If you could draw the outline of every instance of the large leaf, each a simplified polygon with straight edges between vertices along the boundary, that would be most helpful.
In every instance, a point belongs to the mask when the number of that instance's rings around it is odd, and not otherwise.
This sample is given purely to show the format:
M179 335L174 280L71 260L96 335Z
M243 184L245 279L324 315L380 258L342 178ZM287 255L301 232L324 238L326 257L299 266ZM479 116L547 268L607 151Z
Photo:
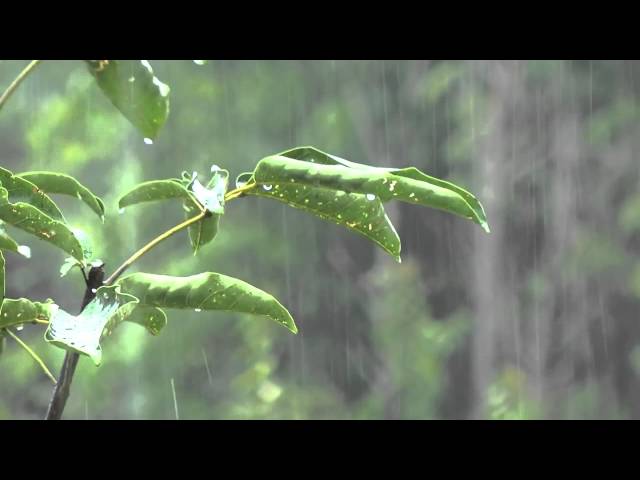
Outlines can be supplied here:
M81 261L83 260L83 250L81 244L72 231L65 224L53 219L34 206L22 202L10 203L8 199L8 192L4 187L0 187L0 219L13 226L21 229L36 236L41 239L50 243L70 254L75 258Z
M265 185L247 191L247 194L278 200L291 206L311 213L321 218L346 227L370 239L399 261L401 246L400 239L393 225L385 212L381 201L376 197L327 189L289 183Z
M87 205L104 221L104 205L101 199L95 195L87 188L80 183L73 177L65 174L43 171L32 171L23 173L18 175L19 177L27 180L34 184L42 191L46 193L67 195L75 197L82 201Z
M120 286L103 286L98 289L95 297L78 316L74 316L61 309L55 310L51 317L50 323L45 334L45 340L61 348L89 356L96 365L100 365L102 358L102 352L100 341L104 336L108 336L118 324L127 318L134 310L137 300L134 296L120 292Z
M453 183L427 175L414 167L402 168L383 168L352 162L309 146L290 149L276 155L308 162L326 165L340 165L355 170L362 170L383 175L390 175L395 178L388 177L388 182L384 184L390 188L392 180L401 181L395 176L415 180L424 184L436 186L455 193L462 198L467 205L462 204L459 200L452 203L447 201L442 205L439 199L435 200L436 206L428 203L422 205L441 209L471 219L488 232L489 228L484 210L481 204L473 194ZM411 203L421 203L417 197L401 198L402 187L398 187L397 195L386 196L389 199L396 198ZM436 190L435 194L442 191ZM390 189L390 193L395 191Z
M164 308L227 311L264 315L284 326L294 333L297 333L297 328L289 312L271 295L241 280L215 273L207 272L187 277L178 277L141 273L134 273L119 280L118 284L122 286L122 291L137 297L142 305Z
M169 97L170 88L156 77L150 64L145 60L89 60L88 63L90 71L95 78L99 86L114 105L144 136L150 139L154 139L165 122L169 113Z
M288 184L306 185L321 188L375 196L386 202L394 199L443 210L474 221L488 231L488 226L483 215L472 208L464 197L454 190L427 181L411 177L412 171L405 171L403 176L383 169L368 168L353 168L340 164L330 165L294 159L277 155L264 158L257 164L253 177L256 183L263 185Z
M8 191L8 197L12 203L19 202L25 202L40 210L52 219L64 222L64 218L60 210L54 202L39 188L33 183L28 180L15 175L9 170L0 167L0 184Z
M49 321L54 311L59 308L52 301L44 302L34 302L25 298L13 299L5 298L0 308L0 328L5 328L26 323L32 323L38 320Z
M30 248L25 245L20 245L12 238L8 235L0 223L0 250L6 250L21 254L27 258L30 258L31 254Z
M118 202L119 208L123 209L131 205L147 202L177 198L187 200L191 200L191 196L187 188L178 181L171 179L169 180L157 180L140 183L120 198Z

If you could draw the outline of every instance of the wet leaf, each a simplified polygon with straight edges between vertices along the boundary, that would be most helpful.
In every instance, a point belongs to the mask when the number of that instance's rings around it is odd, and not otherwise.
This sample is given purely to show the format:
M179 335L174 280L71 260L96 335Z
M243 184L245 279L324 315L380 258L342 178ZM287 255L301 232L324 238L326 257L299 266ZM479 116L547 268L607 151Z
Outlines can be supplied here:
M394 199L422 205L447 211L472 220L488 232L489 228L484 210L481 204L473 194L453 183L430 176L413 167L401 168L383 168L352 162L319 150L313 147L307 146L290 149L276 155L323 165L343 166L352 170L370 172L380 184L382 178L383 183L382 188L372 189L363 193L372 193L380 196L383 201L388 201ZM419 183L407 182L403 179L408 179ZM391 183L396 182L391 190ZM419 186L421 195L416 190Z
M102 351L100 342L103 337L111 334L114 328L131 314L135 307L137 300L134 296L120 292L120 286L103 286L98 289L95 297L78 316L74 316L59 308L53 311L49 325L45 334L45 340L61 348L89 356L98 367L102 360Z
M8 199L8 192L4 187L0 187L0 219L13 226L36 236L41 239L50 243L68 253L78 260L83 261L83 250L79 241L69 227L62 223L53 219L34 206L22 202L10 203Z
M68 175L59 173L42 171L19 173L18 177L25 179L36 185L40 190L48 194L61 194L75 197L82 201L98 215L103 221L105 211L103 201L73 177Z
M397 200L443 210L474 221L488 231L488 227L483 211L475 211L461 194L453 189L427 181L427 176L415 169L405 169L401 171L390 171L373 167L355 168L351 162L330 165L314 161L299 160L277 155L264 158L257 164L253 179L260 185L291 184L304 185L332 190L336 190L379 197L382 202Z
M188 189L177 180L154 180L139 184L132 189L120 198L118 204L119 208L122 209L132 205L147 202L178 198L188 200L192 199Z
M401 242L396 230L387 215L380 200L376 198L369 198L365 195L290 183L281 183L262 186L249 190L247 194L278 200L291 206L312 213L318 217L350 229L368 238L378 245L398 261L400 261Z
M169 113L169 97L170 88L156 77L150 64L145 60L87 60L89 69L101 89L118 110L148 139L155 139L159 131L166 121Z
M5 328L26 323L33 323L37 320L49 321L52 314L58 307L52 301L42 302L34 302L28 299L24 298L15 299L5 298L0 308L0 328Z
M167 323L167 317L165 313L162 309L156 307L145 305L136 305L132 312L126 319L126 321L136 323L147 329L147 331L153 335L158 335Z
M14 174L8 170L0 167L0 184L8 191L8 198L12 203L23 202L31 205L53 219L64 223L65 221L61 211L57 206L46 194L33 183L28 180Z
M228 311L268 316L294 333L298 332L290 313L271 295L241 280L215 273L208 272L187 277L178 277L141 273L135 273L121 279L117 283L122 286L122 291L135 296L140 300L140 305L179 309L210 310Z

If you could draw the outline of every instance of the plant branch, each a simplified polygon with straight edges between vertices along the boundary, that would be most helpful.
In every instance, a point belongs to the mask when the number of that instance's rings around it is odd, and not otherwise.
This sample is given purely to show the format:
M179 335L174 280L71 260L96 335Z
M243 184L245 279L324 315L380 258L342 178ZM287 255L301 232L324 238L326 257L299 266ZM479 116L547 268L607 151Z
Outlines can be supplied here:
M110 285L116 281L122 274L125 270L146 253L158 244L176 233L201 220L207 215L207 211L203 211L196 216L195 216L168 230L148 243L136 252L119 267L114 272L104 283L106 285Z
M23 70L9 86L5 91L0 98L0 111L8 99L14 92L22 82L29 74L42 60L33 60Z
M23 348L28 352L31 357L35 360L45 373L52 381L55 386L57 383L56 379L47 367L43 361L33 350L8 328L6 330L9 335Z
M99 282L92 281L91 271L88 277L83 273L87 286L81 312L95 295L95 291L100 286L113 284L130 266L162 241L205 218L210 213L197 202L195 202L200 208L199 214L173 227L155 238L136 252L114 271L112 275L103 282L101 276ZM71 384L79 358L79 354L67 351L61 371L59 381L54 391L47 414L46 419L60 419L64 410L69 393ZM243 195L247 191L254 188L256 184L250 184L235 189L225 194L225 201L230 201Z

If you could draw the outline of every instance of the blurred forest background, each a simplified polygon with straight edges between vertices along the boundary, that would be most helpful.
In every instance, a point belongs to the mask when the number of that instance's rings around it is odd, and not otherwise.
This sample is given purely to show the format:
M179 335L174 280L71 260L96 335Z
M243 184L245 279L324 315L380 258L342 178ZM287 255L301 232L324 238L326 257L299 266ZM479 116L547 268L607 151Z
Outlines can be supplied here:
M98 368L83 357L75 377L65 419L174 419L245 419L547 419L640 418L640 154L639 63L627 61L212 61L202 66L186 61L151 61L156 75L171 87L171 114L155 142L150 146L99 90L82 61L45 61L32 73L0 113L0 165L16 172L44 168L74 175L105 201L108 215L103 226L82 203L56 196L68 219L93 237L95 251L111 272L136 249L183 218L179 202L142 205L118 214L117 197L138 182L178 176L182 170L207 172L212 163L229 169L233 178L266 156L298 145L311 145L350 160L381 166L415 166L432 175L458 183L477 195L484 205L492 231L489 236L473 223L439 211L392 203L387 208L402 240L402 264L398 264L370 241L342 228L268 199L246 198L228 205L217 239L194 258L184 231L143 258L132 270L183 276L212 270L239 278L275 295L291 311L301 331L296 337L270 320L234 314L169 311L169 324L158 338L127 322L103 343L104 363ZM78 309L85 286L77 269L61 279L58 272L65 254L10 227L13 237L32 246L31 260L7 252L7 297L51 298L71 312ZM52 384L25 352L9 339L0 361L0 418L44 418ZM45 343L41 326L27 326L20 334L58 375L64 352ZM0 90L4 89L28 62L0 61Z

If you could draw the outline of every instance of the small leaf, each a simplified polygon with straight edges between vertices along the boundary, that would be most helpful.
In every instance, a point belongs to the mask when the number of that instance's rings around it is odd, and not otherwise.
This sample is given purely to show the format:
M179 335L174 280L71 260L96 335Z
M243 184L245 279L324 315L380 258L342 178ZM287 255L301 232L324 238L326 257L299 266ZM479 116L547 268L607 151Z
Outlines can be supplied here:
M31 255L30 247L23 245L18 245L16 241L10 237L0 225L0 250L5 250L12 251L24 256L29 259Z
M89 69L101 89L118 110L148 139L155 139L159 131L166 121L169 113L169 97L170 88L156 77L150 64L145 60L87 60Z
M132 274L119 280L118 284L122 286L122 291L135 296L140 300L140 305L164 308L230 311L267 316L297 334L297 328L290 314L274 297L259 289L238 279L215 273L207 272L187 277L178 277L141 273Z
M46 194L33 183L28 180L15 175L7 169L0 167L0 184L8 191L8 198L12 203L23 202L29 204L38 209L53 219L64 223L65 221L61 211L57 206Z
M26 323L33 323L37 320L49 321L52 314L58 307L52 301L44 302L34 302L25 298L13 299L5 298L0 308L0 328L5 328Z
M118 204L120 209L133 205L145 202L179 198L187 200L191 200L191 195L186 187L176 180L154 180L139 184L124 195L119 199Z
M189 226L188 233L190 242L195 256L201 247L213 241L217 235L219 227L220 214L211 214L211 216L206 217L194 224ZM199 213L199 209L191 202L185 202L184 206L185 214L185 220L193 217Z
M36 236L41 239L50 243L70 254L75 258L81 261L83 260L83 250L81 244L74 234L65 224L53 219L32 205L22 202L10 203L8 199L8 192L4 187L0 187L0 219L13 226Z
M124 320L133 310L138 301L134 296L120 292L120 286L103 286L98 289L95 297L78 316L74 316L61 309L55 310L51 317L50 323L45 334L45 340L61 348L89 356L98 367L102 361L102 350L99 342L103 337L110 335L117 324Z
M84 267L83 263L79 261L72 257L67 257L62 265L59 270L61 278L67 275L70 270L74 267Z
M42 171L35 171L31 172L26 172L18 175L19 177L27 180L34 184L42 191L49 194L61 194L75 197L82 201L87 205L103 220L105 211L103 201L71 176L59 173Z

